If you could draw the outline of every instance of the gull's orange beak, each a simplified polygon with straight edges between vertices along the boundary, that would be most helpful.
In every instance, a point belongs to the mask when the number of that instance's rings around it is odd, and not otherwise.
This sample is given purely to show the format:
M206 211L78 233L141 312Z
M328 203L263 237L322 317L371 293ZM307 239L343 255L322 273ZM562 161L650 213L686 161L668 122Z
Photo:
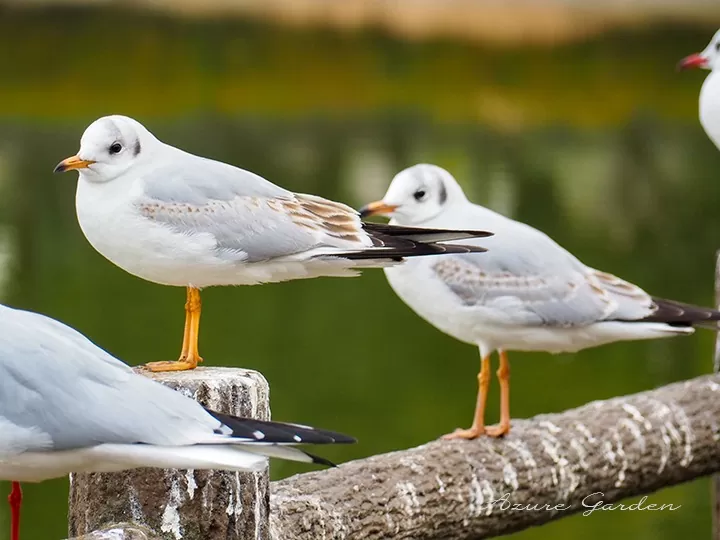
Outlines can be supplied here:
M708 68L707 60L701 55L696 53L688 56L682 59L677 65L677 69L678 71L690 69L704 68Z
M68 158L62 161L55 167L54 172L56 173L61 172L65 172L71 170L83 169L96 162L95 161L89 160L81 160L77 155Z
M382 201L375 201L377 202L372 202L362 207L359 211L361 217L363 218L375 215L388 215L395 211L399 207L396 205L391 205L387 204Z

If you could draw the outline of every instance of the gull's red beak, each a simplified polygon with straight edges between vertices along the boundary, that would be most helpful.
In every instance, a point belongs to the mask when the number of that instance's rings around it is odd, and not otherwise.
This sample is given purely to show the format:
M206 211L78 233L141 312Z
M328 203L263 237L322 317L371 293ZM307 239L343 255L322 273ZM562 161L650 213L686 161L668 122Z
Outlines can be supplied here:
M690 69L704 68L708 67L707 61L704 57L699 54L692 54L682 59L677 65L677 69L678 71Z

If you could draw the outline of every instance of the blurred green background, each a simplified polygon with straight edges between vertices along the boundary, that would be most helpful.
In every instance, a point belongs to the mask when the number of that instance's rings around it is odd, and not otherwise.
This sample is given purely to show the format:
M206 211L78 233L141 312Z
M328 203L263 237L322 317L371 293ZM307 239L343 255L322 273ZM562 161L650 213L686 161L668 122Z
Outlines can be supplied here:
M716 27L674 22L608 29L566 39L485 41L449 35L410 40L390 30L291 26L242 17L182 17L151 11L69 7L22 9L0 5L0 301L59 318L130 364L177 358L181 337L185 291L138 280L103 259L84 239L74 215L75 175L52 175L56 162L76 152L81 131L97 117L118 112L136 117L168 143L249 169L291 190L322 195L357 206L381 197L395 172L418 161L438 163L454 173L473 200L543 229L588 264L636 282L656 295L711 305L714 255L720 244L720 154L707 139L697 121L697 98L703 74L674 72L676 60L705 46ZM260 370L270 382L273 417L343 430L359 438L357 446L323 449L323 454L337 462L417 445L470 422L476 392L477 350L447 337L420 320L393 295L381 271L369 271L359 279L319 279L256 287L209 289L205 293L200 349L208 364L240 366ZM588 401L645 390L711 371L713 334L703 332L690 338L612 345L571 355L513 354L513 416L523 417L575 407ZM654 494L650 501L683 505L675 512L594 513L591 517L573 517L511 536L518 540L583 537L598 540L616 536L641 540L709 537L711 517L709 482L702 480ZM43 540L64 537L67 480L25 486L23 540ZM277 479L305 469L274 461L271 472ZM0 503L0 538L8 528L8 513ZM497 418L497 393L492 393L488 418Z

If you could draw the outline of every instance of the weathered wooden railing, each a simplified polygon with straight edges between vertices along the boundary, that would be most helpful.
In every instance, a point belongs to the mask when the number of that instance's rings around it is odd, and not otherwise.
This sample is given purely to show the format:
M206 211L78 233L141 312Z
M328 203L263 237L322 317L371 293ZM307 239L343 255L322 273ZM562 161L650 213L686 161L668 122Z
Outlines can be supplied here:
M652 391L592 403L576 409L514 422L513 432L502 440L437 441L415 448L347 463L337 468L303 474L271 483L268 508L266 476L143 470L130 473L75 476L72 483L70 512L71 534L94 540L165 539L309 540L326 539L481 539L515 531L582 511L591 511L599 502L610 503L720 471L720 375L715 374L669 385ZM208 404L229 412L267 416L267 389L262 378L243 370L231 372L208 369L189 374L161 377ZM130 521L137 525L115 525L112 532L88 531ZM650 499L644 505L674 503Z

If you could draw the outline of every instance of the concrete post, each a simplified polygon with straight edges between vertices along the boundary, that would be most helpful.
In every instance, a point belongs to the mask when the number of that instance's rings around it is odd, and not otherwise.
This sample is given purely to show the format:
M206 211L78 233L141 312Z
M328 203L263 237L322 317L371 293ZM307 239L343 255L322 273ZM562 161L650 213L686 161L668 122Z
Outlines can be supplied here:
M123 521L144 525L167 540L268 540L268 470L257 473L237 473L210 471L139 469L117 473L72 474L69 501L69 537L80 536ZM205 406L226 414L263 419L270 419L268 383L260 373L243 369L227 368L200 368L187 372L148 374L153 378L197 400Z

